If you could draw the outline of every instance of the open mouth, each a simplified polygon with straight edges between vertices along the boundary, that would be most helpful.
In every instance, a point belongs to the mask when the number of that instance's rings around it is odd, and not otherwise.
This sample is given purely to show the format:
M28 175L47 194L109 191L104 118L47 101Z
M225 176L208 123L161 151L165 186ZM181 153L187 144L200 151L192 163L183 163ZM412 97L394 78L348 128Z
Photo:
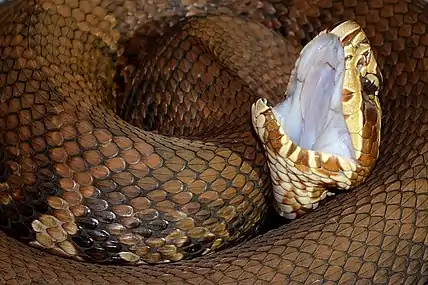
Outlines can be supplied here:
M344 50L338 37L331 34L321 34L304 47L292 73L288 87L286 100L274 107L273 111L284 131L292 141L303 149L338 155L347 159L355 159L355 152L345 120L342 108L342 89L345 71L345 61Z
M320 201L331 195L358 186L367 179L378 157L381 110L376 96L379 90L381 74L377 72L377 63L371 55L370 43L358 24L347 20L332 30L323 31L303 48L292 72L284 101L273 108L269 106L266 98L259 98L252 106L252 121L254 128L264 147L271 176L275 201L275 208L280 215L289 219L294 219L318 207Z

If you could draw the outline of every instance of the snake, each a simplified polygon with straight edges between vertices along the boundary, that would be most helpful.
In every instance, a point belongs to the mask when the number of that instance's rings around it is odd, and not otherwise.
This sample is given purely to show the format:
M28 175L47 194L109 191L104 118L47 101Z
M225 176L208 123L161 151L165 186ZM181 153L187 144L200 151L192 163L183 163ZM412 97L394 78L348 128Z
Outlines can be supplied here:
M23 1L13 0L0 5L1 79L1 125L0 226L7 233L0 235L0 282L14 284L290 284L424 284L427 280L427 233L426 114L426 30L428 10L424 1L248 1L167 1ZM275 120L275 105L280 104L302 46L331 25L344 20L352 20L364 29L384 79L382 91L366 100L382 107L382 133L372 145L380 141L379 158L370 175L352 191L338 195L297 219L247 239L269 217L267 204L272 198L270 183L275 177L271 158L267 163L263 149L277 144L260 144L257 139L266 140L254 119L257 135L252 128L250 110L257 99L253 114ZM371 76L368 85L371 90L375 77ZM282 208L275 189L274 200ZM166 259L177 262L163 264Z

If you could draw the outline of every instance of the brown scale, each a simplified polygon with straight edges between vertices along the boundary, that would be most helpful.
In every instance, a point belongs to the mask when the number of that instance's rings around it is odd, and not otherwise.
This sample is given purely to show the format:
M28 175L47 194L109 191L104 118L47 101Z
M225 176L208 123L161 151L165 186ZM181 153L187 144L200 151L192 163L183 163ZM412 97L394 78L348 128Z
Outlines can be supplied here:
M131 90L123 96L125 101L121 113L123 118L142 128L165 134L188 135L195 137L201 136L206 137L238 130L249 130L246 114L255 95L242 80L221 67L222 62L215 62L211 53L209 43L215 35L222 34L224 42L236 36L232 31L225 32L221 30L213 31L213 26L206 26L213 20L195 19L177 26L171 33L172 34L161 39L157 46L169 45L161 50L154 47L153 55L148 56L149 60L141 62L133 76L142 83L134 84ZM232 68L232 72L244 69L243 63L236 62L236 67ZM257 39L243 38L243 43L248 46ZM281 87L285 89L285 81L280 81ZM215 28L224 29L219 23ZM176 33L184 28L185 32ZM230 121L235 125L232 129ZM250 78L250 85L254 79ZM255 84L268 84L261 82ZM244 125L236 129L240 124ZM208 39L204 36L208 34Z
M263 154L251 155L258 147L244 116L254 95L248 86L285 85L286 79L274 83L254 78L245 83L234 72L245 70L243 62L230 71L223 69L214 61L208 47L204 47L210 39L199 40L200 48L187 39L180 39L179 44L169 43L176 52L159 61L170 68L163 69L150 62L139 70L153 71L157 78L155 87L147 87L148 91L169 87L172 98L163 99L155 92L143 97L161 108L149 107L147 112L156 116L171 114L174 108L181 120L177 127L199 128L199 132L205 132L209 123L219 135L217 139L191 142L186 140L160 137L141 132L134 134L130 126L112 117L112 113L98 106L102 95L112 85L103 83L113 75L108 68L104 73L94 72L110 65L98 51L84 52L89 47L79 44L79 39L66 38L54 43L48 30L69 27L70 31L79 27L59 17L54 27L51 19L45 19L47 32L37 33L29 43L36 65L27 68L43 78L52 77L45 86L46 93L38 94L36 88L30 89L31 101L37 102L35 106L20 103L27 97L26 93L17 96L5 110L6 122L9 131L5 136L5 143L11 148L20 143L29 143L31 150L28 159L37 162L31 166L21 163L27 169L11 176L8 181L13 189L24 189L31 199L25 202L31 205L42 202L45 212L33 211L34 217L24 224L36 233L32 244L58 254L98 261L147 262L174 261L217 248L240 239L261 221L266 211L265 201L268 178L265 172ZM63 43L76 46L83 55L81 59L72 57L72 61L81 63L82 70L67 74L61 51L53 45ZM214 19L190 20L188 29L196 40L205 30L197 23L209 20L210 38L219 33L212 27L217 23L230 22L230 17L222 18L219 22ZM36 191L31 197L26 187L41 188L34 172L44 174L54 192L46 193L56 200ZM15 114L21 109L33 117L22 122L23 126L31 125L31 133L23 129L21 137L15 137L13 129L20 125ZM264 37L273 37L271 33L252 23L248 28L261 33L261 37L248 40L247 46ZM84 34L75 33L91 42L95 40L91 34ZM222 129L231 128L232 124L238 126L230 130L233 135L223 135ZM280 41L270 55L282 53ZM185 105L185 114L173 103L178 101ZM98 80L91 84L83 83L82 78ZM239 19L235 25L246 25L245 21ZM58 8L60 14L67 14L66 9ZM176 117L165 120L166 127ZM219 125L225 118L232 123ZM50 219L57 221L55 225L46 223ZM50 43L43 49L38 43ZM178 70L170 76L168 70ZM15 81L11 80L7 83L13 87ZM117 124L110 126L108 118ZM163 134L163 128L160 124L157 128ZM237 129L248 133L236 133ZM228 195L220 195L228 189ZM278 68L276 72L287 73ZM240 104L242 108L231 108ZM248 154L243 161L242 154ZM223 24L222 29L231 25Z
M355 19L367 33L387 83L380 97L384 111L380 157L372 177L363 185L351 193L340 196L308 216L237 247L179 265L147 266L114 268L82 263L49 255L27 247L6 236L0 236L0 283L104 283L163 283L298 284L311 283L334 284L340 283L361 284L422 284L427 281L426 266L427 207L426 198L426 122L424 108L426 93L426 67L424 56L427 43L424 1L231 1L199 1L195 5L190 1L79 1L75 0L53 1L36 1L39 9L34 12L35 2L14 0L1 4L0 49L0 126L3 135L1 141L7 152L11 172L7 183L12 186L0 201L15 203L13 207L1 206L0 220L20 233L24 232L15 221L27 213L30 218L24 224L48 211L45 201L47 196L60 198L59 179L72 177L62 177L51 164L67 166L68 156L78 156L87 159L82 153L91 150L80 150L73 141L77 134L71 120L88 121L88 112L102 138L97 137L99 146L110 143L108 136L135 138L148 135L151 147L134 148L144 157L146 152L160 156L150 158L154 165L161 160L173 170L182 183L191 183L196 177L195 171L188 168L185 158L183 169L171 165L178 161L170 150L183 143L176 141L163 143L151 134L135 132L110 112L102 113L97 104L90 108L89 96L109 98L105 91L113 89L112 79L115 68L108 59L123 42L134 39L135 31L148 42L185 15L202 14L205 10L245 15L289 35L296 35L307 42L321 30L340 20ZM61 101L66 112L60 112L61 121L68 123L60 129L65 142L56 161L43 150L47 147L44 121L47 99L52 100L75 98ZM145 192L139 185L117 186L127 178L116 177L116 181L107 179L79 189L86 199L97 197L104 201L111 199L108 193L120 192L128 199L144 198ZM76 255L75 244L55 240L57 225L37 227L40 240L47 245L57 244L58 248L70 255ZM125 222L117 221L116 214L109 210L92 211L92 216L109 226L117 234L125 230ZM146 245L136 245L135 252L153 261L158 260L159 255L174 258L180 257L168 244L149 256L150 250ZM173 229L165 239L169 244L186 245L190 225L183 230ZM268 64L272 73L262 70L255 78L269 77L272 83L278 81L274 67L281 57L274 54ZM204 217L200 203L190 201L181 210ZM22 188L23 174L33 173L42 179L31 187ZM96 242L113 252L120 248L119 241L108 239ZM253 157L260 149L248 144L244 149L234 146L245 157ZM132 175L143 177L148 170L137 163L132 165ZM60 205L55 216L60 221L66 217L64 200L51 205ZM11 115L12 124L18 116L20 127L5 131L7 117ZM226 223L208 219L206 223L221 232ZM119 254L121 260L136 261L135 253L125 252ZM68 232L77 232L76 223L67 222L61 227ZM98 165L110 158L101 153L90 160ZM134 204L149 210L153 201L148 199ZM210 184L200 178L193 188L204 189ZM234 205L246 201L242 194L233 194ZM106 238L101 229L91 232L99 241ZM100 259L105 255L96 248L89 252ZM249 189L257 201L262 193ZM251 177L260 177L260 172L249 170ZM149 229L141 228L140 235L149 235ZM198 145L187 152L196 156ZM17 199L26 198L32 203L19 203ZM22 157L32 160L36 166L30 166ZM145 50L146 45L137 46L136 50ZM51 172L55 174L54 180L48 178ZM234 179L225 172L226 179ZM242 228L252 227L248 222Z

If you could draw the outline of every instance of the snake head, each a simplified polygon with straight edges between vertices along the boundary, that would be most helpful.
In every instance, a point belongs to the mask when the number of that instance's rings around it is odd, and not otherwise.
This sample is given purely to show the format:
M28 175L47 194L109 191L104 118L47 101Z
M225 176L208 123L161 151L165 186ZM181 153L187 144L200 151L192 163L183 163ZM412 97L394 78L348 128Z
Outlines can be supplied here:
M359 25L352 21L345 21L323 31L303 48L294 68L287 88L285 101L272 108L265 99L260 99L252 106L252 122L258 136L263 144L267 157L273 185L276 209L281 216L292 219L316 208L321 200L337 191L331 189L346 190L361 184L367 179L379 155L381 112L378 96L382 85L382 76L367 38Z

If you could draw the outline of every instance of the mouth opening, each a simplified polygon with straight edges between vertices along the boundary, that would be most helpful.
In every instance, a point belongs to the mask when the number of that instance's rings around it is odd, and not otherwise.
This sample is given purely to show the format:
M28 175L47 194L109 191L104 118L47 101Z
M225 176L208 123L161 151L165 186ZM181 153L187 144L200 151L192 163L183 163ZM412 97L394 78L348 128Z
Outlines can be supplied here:
M274 107L273 111L285 132L291 140L302 148L314 151L338 155L350 159L355 159L355 152L343 113L342 104L342 90L345 72L345 60L343 47L338 37L331 34L323 34L317 37L304 47L292 73L288 87L286 100Z

